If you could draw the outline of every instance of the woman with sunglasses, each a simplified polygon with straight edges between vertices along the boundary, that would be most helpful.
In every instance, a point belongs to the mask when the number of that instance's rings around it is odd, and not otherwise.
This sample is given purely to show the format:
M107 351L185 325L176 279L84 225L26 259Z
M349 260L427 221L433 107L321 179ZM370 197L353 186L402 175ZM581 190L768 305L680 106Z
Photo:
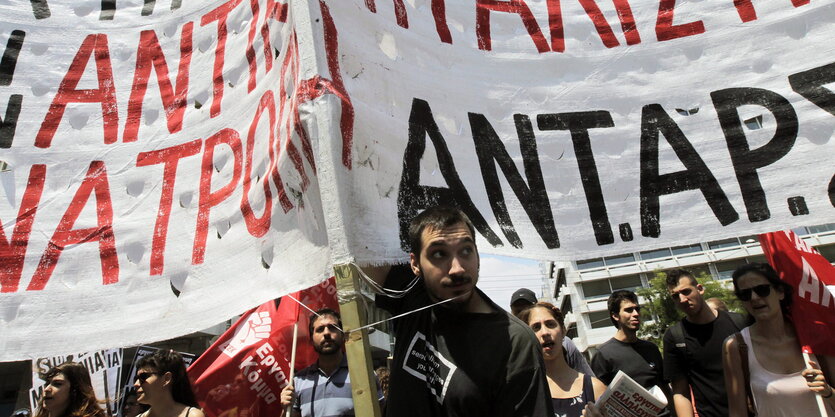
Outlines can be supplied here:
M591 404L595 401L605 392L606 387L602 382L590 375L584 375L571 368L567 363L565 350L562 343L566 333L563 314L558 308L548 302L539 302L519 312L519 319L526 323L533 331L541 345L548 383L556 417L602 417Z
M48 370L43 378L46 383L38 411L35 417L104 417L106 412L100 407L93 388L88 370L79 363L71 362L66 362Z
M200 410L186 373L186 369L182 357L178 353L168 350L159 350L153 354L142 358L136 364L137 371L134 386L138 395L137 401L150 406L149 410L138 417L205 417L202 411Z
M765 262L743 265L732 274L735 293L754 322L751 326L728 338L723 347L723 361L730 417L744 417L750 415L749 411L759 416L819 416L815 395L821 395L830 415L835 415L835 400L830 380L825 375L835 375L835 358L812 357L809 370L803 359L800 344L788 315L793 290L791 286L779 279L777 272ZM747 355L748 378L747 387L743 359ZM753 401L752 408L747 407L749 391ZM821 364L826 368L826 372L821 370Z

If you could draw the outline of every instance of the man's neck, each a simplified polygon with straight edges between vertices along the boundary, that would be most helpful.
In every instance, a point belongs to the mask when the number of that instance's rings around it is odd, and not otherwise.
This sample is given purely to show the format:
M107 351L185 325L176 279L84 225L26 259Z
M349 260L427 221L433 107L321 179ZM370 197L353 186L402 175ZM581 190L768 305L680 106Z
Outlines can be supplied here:
M325 374L329 376L339 367L342 362L343 356L342 350L338 350L336 353L327 355L320 355L317 364L320 370Z
M694 324L706 324L710 323L715 320L718 316L718 311L714 309L709 305L705 303L698 313L693 316L687 316L686 319L690 322Z
M634 343L638 341L638 338L635 331L632 331L628 329L619 328L616 333L614 337L617 340L626 343Z

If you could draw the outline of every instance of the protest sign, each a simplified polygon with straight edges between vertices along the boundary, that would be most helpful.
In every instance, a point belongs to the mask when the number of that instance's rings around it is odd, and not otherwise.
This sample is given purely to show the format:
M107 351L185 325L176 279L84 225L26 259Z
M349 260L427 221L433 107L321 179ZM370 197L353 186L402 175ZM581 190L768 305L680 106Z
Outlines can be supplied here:
M790 309L790 317L804 352L835 357L835 267L815 249L809 245L792 231L779 231L760 235L760 242L768 262L779 274L781 279L790 285L793 291Z
M464 1L286 0L127 3L86 0L60 4L42 1L1 6L0 47L5 46L0 65L0 159L9 165L0 175L3 187L0 284L0 360L47 355L74 346L79 350L160 340L208 327L265 301L322 282L332 265L353 262L363 265L402 262L407 250L406 227L412 216L430 204L447 203L461 207L475 223L480 252L543 259L587 258L835 221L835 184L828 156L833 154L835 65L830 31L835 14L832 4L802 0L681 3L670 0L579 1L473 0ZM32 333L54 335L47 341L27 337Z
M38 410L45 386L45 382L42 378L44 374L52 368L68 361L80 363L89 371L93 388L97 398L103 401L108 416L116 416L119 409L119 387L123 362L123 354L122 349L110 349L100 351L34 359L32 365L32 387L29 391L29 397L31 410Z
M290 363L292 352L294 324L298 324L295 369L302 369L314 363L318 357L310 344L309 325L310 312L300 306L296 299L313 311L327 307L338 311L335 281L331 278L321 284L282 298L276 308L276 302L271 300L246 313L203 354L188 370L197 399L207 417L269 417L281 414L280 391L290 383Z

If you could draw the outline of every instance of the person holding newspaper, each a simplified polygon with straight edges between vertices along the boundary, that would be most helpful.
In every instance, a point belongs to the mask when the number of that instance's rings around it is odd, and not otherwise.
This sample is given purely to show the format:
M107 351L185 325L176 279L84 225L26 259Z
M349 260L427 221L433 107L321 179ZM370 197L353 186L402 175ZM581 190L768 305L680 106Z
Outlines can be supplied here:
M566 332L563 315L558 308L548 302L538 302L520 313L519 318L533 330L541 344L543 357L545 362L546 373L556 417L603 417L592 405L606 390L606 386L600 381L592 376L580 373L568 366L562 342Z
M767 263L756 263L742 266L733 273L734 291L748 313L756 321L752 325L727 338L723 347L723 361L730 417L760 416L814 416L820 414L815 396L820 394L830 415L835 415L835 399L833 395L832 378L835 373L835 358L820 356L811 359L807 368L802 356L801 347L792 324L787 315L791 303L793 290L791 286L780 279L776 271Z

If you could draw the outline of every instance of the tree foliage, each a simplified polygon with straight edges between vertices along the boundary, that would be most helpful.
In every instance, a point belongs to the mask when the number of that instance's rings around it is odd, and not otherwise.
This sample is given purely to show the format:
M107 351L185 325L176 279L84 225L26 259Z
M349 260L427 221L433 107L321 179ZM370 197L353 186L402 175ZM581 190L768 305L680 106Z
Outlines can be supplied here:
M643 298L641 315L646 321L642 324L639 337L653 342L661 348L663 336L668 327L680 320L684 316L676 307L667 290L666 273L657 270L650 280L648 287L637 289L636 293ZM741 303L735 296L731 288L727 287L720 281L715 280L705 272L696 276L697 280L705 288L704 300L715 297L723 301L731 311L744 313Z

